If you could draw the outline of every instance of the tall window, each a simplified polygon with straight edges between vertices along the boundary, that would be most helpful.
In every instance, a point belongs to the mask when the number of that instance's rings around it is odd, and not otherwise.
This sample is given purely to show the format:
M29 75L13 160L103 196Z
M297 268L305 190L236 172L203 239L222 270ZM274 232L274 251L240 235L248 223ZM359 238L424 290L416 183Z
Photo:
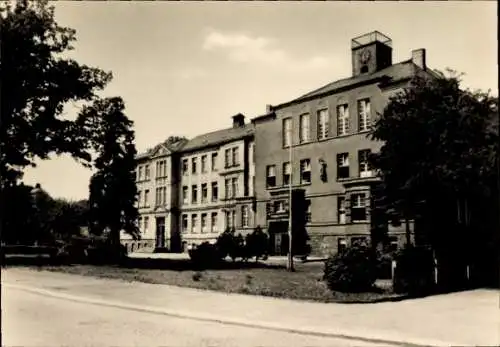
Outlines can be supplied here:
M291 166L290 162L287 162L283 164L283 185L287 186L288 185L291 183Z
M231 179L225 179L225 199L227 199L231 198L233 194L232 191Z
M300 161L300 178L301 184L306 184L311 183L311 170L310 159L305 159Z
M309 223L312 221L312 207L311 200L307 199L309 200L304 201L306 202L306 222Z
M156 188L155 201L155 206L163 205L162 204L162 195L161 197L162 192L162 188L161 187L157 187L159 188Z
M147 188L144 192L144 205L145 207L149 207L149 192L150 192Z
M232 147L232 165L234 166L238 166L239 164L239 149L238 147L234 147L233 149Z
M365 221L367 216L366 215L366 198L365 194L352 194L351 197L351 221Z
M182 217L182 230L183 232L187 232L188 228L188 216L185 214L183 214Z
M358 125L359 123L358 130L360 131L364 131L368 130L371 124L371 110L370 99L364 99L358 101Z
M208 187L207 183L203 183L201 186L201 190L202 198L201 196L202 203L206 203L208 200Z
M138 169L138 176L137 180L140 181L143 179L143 166L139 166Z
M162 160L157 162L156 163L156 178L166 177L167 175L166 164L166 160Z
M231 153L231 149L226 149L225 152L225 168L227 168L231 166L231 160L232 158Z
M197 231L197 216L196 214L192 214L191 217L191 232L194 233Z
M341 253L345 251L347 247L347 242L345 238L339 238L338 241L338 253Z
M145 180L149 180L150 178L150 167L149 165L145 165Z
M201 158L201 172L203 173L207 172L207 155L203 155Z
M187 186L183 186L182 191L182 198L183 204L188 204L189 202L188 192L188 188Z
M137 205L139 208L143 206L142 191L138 191L137 204Z
M359 170L359 176L362 177L368 177L372 176L372 172L370 163L369 162L369 156L371 152L370 150L361 150L358 152Z
M292 142L292 118L285 118L287 119L283 119L283 146L286 147L290 146Z
M329 120L328 111L327 109L323 109L318 111L318 139L325 139L328 137L329 129Z
M300 143L307 142L310 140L310 116L309 114L305 114L300 116L300 120L299 127L300 130L299 135L299 139Z
M198 199L197 196L197 185L192 185L191 192L191 203L193 204L197 204Z
M345 104L343 105L339 105L337 108L337 135L339 136L347 134L349 131L349 111L348 106L349 105Z
M191 160L191 162L192 174L196 174L197 172L197 158L195 157L194 156Z
M142 229L143 227L142 221L143 219L141 216L140 218L139 216L137 225L139 229L139 231L143 232L142 231L144 230Z
M274 209L273 211L273 204L269 202L267 202L266 205L266 219L269 219L273 213Z
M235 225L236 217L236 212L237 211L233 210L231 212L231 226L234 228L236 224Z
M188 159L183 159L182 164L182 171L183 175L186 175L188 172Z
M234 197L238 196L238 182L237 178L231 178L232 194L231 198L232 197Z
M242 227L248 227L249 225L249 211L248 206L245 205L241 207L241 211Z
M217 212L212 212L211 215L211 231L214 232L218 231L218 229L217 222L218 224L217 217Z
M217 182L213 182L211 183L212 197L212 202L217 202L218 198L218 184Z
M348 153L339 153L337 156L337 179L341 179L350 177L349 176L349 166Z
M225 219L225 226L226 228L230 228L232 227L231 224L231 215L230 211L225 211L225 215L224 213Z
M147 216L145 217L144 218L144 232L146 233L148 231L149 227L149 217Z
M275 165L270 165L266 167L266 184L268 188L271 187L275 187L276 185L276 170Z
M338 223L341 224L345 224L346 222L346 215L345 202L345 198L343 197L338 197L337 200L337 209Z
M211 170L213 171L217 171L217 156L218 156L217 152L213 152L215 153L212 153L211 158Z
M207 215L208 214L205 213L201 214L201 232L203 233L208 231L207 228Z

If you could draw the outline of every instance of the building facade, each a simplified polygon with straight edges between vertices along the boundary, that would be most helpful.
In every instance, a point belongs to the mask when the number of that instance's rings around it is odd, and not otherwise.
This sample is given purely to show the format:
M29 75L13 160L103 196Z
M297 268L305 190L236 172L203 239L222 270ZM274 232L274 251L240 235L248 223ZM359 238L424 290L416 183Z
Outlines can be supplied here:
M198 136L187 142L180 152L180 175L179 188L180 192L178 201L179 211L181 242L181 248L184 252L189 245L198 244L206 241L213 242L226 228L232 228L243 234L253 229L255 218L253 208L255 172L253 155L254 141L254 129L253 124L245 124L245 118L241 113L233 117L233 124L232 128L222 130Z
M269 232L271 243L271 252L275 254L286 254L288 246L288 219L290 188L304 190L306 195L307 231L314 254L326 254L333 253L357 240L369 238L372 225L371 220L372 188L379 181L368 162L369 153L378 151L382 144L371 140L367 135L379 112L382 112L391 95L404 88L415 74L428 74L425 60L425 49L413 50L411 59L396 64L392 64L392 41L378 31L353 39L351 47L352 63L352 76L329 84L291 101L274 106L269 106L265 115L253 119L255 135L257 223ZM404 228L390 226L390 236L394 246L404 242Z

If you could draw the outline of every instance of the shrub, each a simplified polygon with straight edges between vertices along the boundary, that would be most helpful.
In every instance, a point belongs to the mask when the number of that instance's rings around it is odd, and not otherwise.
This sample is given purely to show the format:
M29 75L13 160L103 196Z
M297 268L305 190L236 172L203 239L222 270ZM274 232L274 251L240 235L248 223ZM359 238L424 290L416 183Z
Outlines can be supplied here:
M247 249L246 252L249 258L255 257L257 262L258 258L267 259L268 249L268 238L267 234L263 232L260 226L257 226L252 233L247 235L245 245Z
M396 293L406 293L418 296L428 294L434 289L434 261L432 251L428 248L411 246L402 249L395 257L396 263L395 275L393 281L393 288Z
M189 251L189 255L192 261L196 266L201 267L210 267L215 265L221 261L220 254L216 246L208 242L203 242L203 243Z
M375 252L370 248L363 244L355 244L348 248L342 252L328 258L325 263L324 279L331 291L354 292L371 291L377 278L377 264Z

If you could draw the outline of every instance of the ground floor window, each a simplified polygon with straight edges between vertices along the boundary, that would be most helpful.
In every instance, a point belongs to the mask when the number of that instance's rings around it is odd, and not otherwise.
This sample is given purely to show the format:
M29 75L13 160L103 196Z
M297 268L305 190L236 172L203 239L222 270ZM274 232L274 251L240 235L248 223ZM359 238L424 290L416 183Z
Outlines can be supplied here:
M338 253L342 253L347 247L347 243L345 238L338 238L337 245L337 249Z
M351 197L351 221L366 221L367 219L366 206L366 194L362 193L360 194L352 194Z

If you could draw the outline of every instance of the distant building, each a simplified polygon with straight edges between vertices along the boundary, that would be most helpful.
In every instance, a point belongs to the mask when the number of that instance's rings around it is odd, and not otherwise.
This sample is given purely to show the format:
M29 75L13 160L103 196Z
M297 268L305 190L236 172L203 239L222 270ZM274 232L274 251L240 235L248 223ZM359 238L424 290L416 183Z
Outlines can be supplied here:
M270 233L271 252L275 254L287 254L288 236L289 187L305 189L307 204L307 228L313 253L324 255L345 247L356 240L369 238L371 226L371 194L373 186L378 180L368 161L369 152L378 151L383 144L370 140L367 136L378 112L382 112L390 96L407 86L410 79L416 74L433 75L426 65L426 53L424 49L413 50L411 59L393 65L392 58L392 41L377 31L352 39L351 49L352 63L352 76L326 85L291 101L274 106L269 106L265 115L252 119L255 126L255 143L257 218L256 222ZM404 240L404 227L390 227L390 233L395 247ZM292 150L292 159L290 162L290 146Z
M244 233L254 227L254 213L252 209L254 194L254 178L255 174L253 153L254 143L254 129L252 124L245 124L245 118L242 114L233 115L233 127L201 135L189 140L180 151L180 168L179 195L181 242L181 249L185 250L190 244L199 244L205 241L214 242L219 234L227 228L233 228L237 231Z

